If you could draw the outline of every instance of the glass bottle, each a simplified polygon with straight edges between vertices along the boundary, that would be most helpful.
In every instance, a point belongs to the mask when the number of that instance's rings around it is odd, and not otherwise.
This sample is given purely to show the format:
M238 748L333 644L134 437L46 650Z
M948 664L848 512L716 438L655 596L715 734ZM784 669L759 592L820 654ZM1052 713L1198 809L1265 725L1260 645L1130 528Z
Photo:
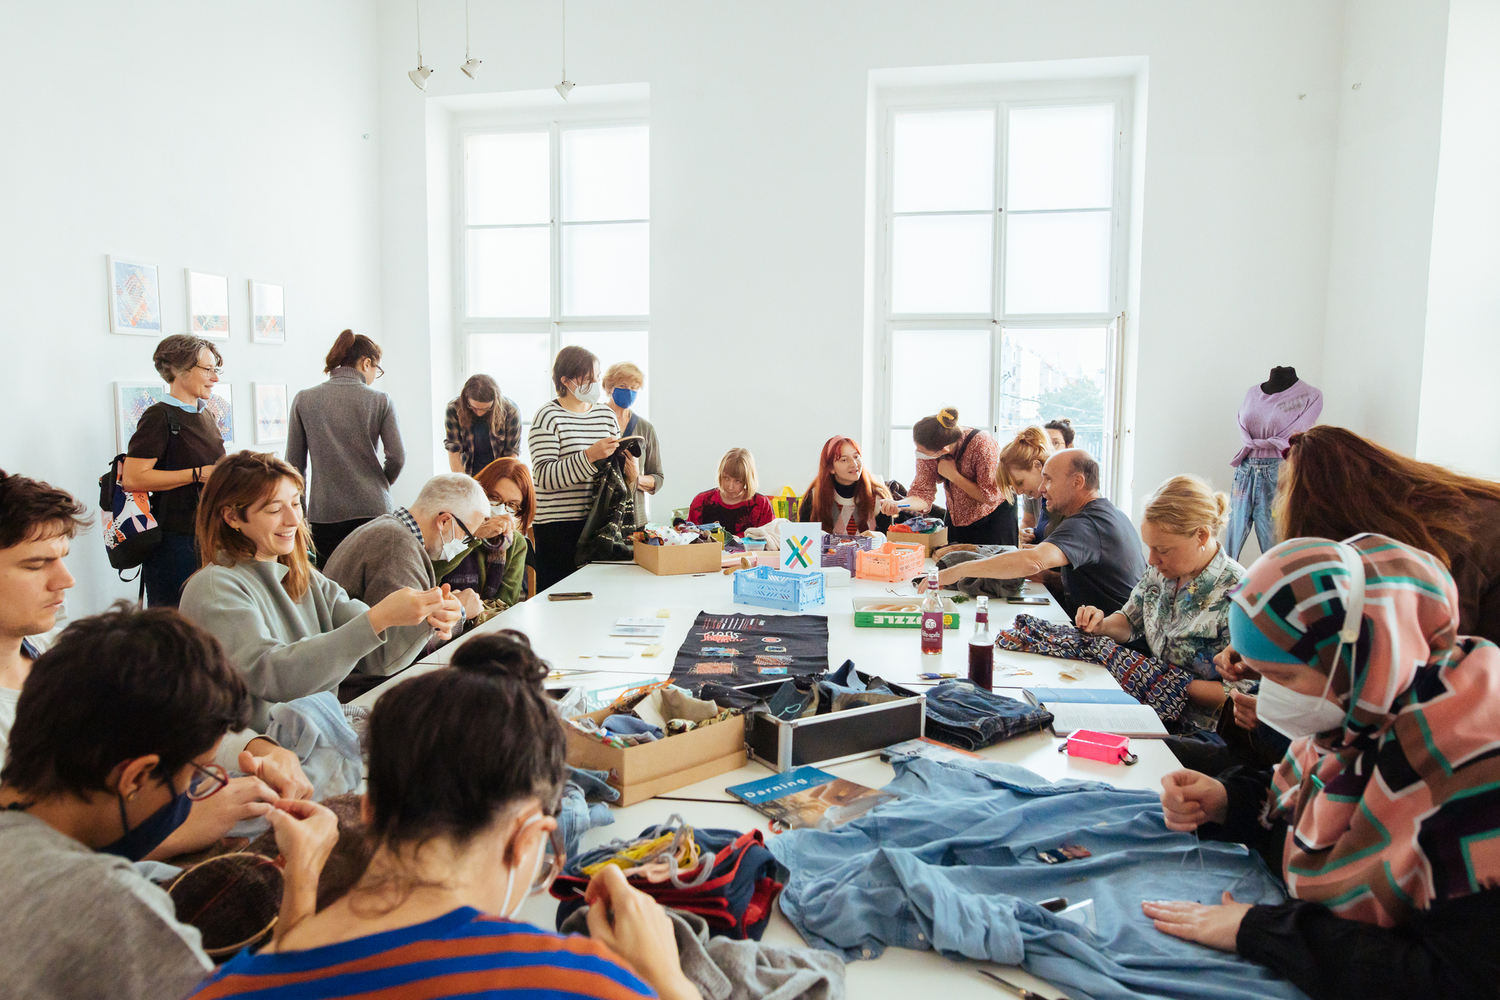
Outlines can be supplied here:
M988 598L980 595L977 599L975 630L969 641L969 678L975 685L988 691L993 688L994 638L989 630L988 617Z
M929 573L926 594L921 607L921 652L927 655L938 655L942 654L944 623L944 608L939 592L938 571L934 569Z

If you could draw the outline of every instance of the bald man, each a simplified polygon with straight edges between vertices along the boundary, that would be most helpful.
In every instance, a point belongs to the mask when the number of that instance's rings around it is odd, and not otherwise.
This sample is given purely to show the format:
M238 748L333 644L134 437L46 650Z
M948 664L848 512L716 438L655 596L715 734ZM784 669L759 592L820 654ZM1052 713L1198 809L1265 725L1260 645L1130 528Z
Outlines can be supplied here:
M1092 605L1110 614L1120 609L1146 569L1137 532L1127 516L1099 493L1099 464L1080 448L1056 452L1043 467L1041 491L1049 510L1066 516L1064 521L1048 534L1045 541L1035 546L964 563L941 571L939 585L949 587L966 578L1020 579L1035 576L1048 569L1060 569L1065 593L1064 607L1071 621L1079 606Z

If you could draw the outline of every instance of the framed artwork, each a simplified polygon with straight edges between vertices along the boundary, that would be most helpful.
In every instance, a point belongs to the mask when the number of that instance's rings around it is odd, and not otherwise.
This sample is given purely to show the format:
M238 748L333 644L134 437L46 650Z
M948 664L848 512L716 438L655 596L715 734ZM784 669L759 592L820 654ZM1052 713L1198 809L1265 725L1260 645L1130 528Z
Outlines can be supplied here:
M249 282L250 288L251 320L251 342L284 344L286 339L286 323L283 287L253 280Z
M161 337L163 333L159 277L156 265L107 255L110 327L112 333Z
M230 335L229 299L229 285L226 277L186 269L188 332L193 335L214 339L227 339Z
M113 385L116 420L116 437L117 453L124 453L144 411L167 396L166 386L159 381L145 382L135 382L115 381Z
M211 397L206 401L206 407L213 415L225 444L231 446L234 442L234 426L232 396L232 387L230 383L220 382L214 386Z
M256 418L255 444L259 445L286 442L288 433L289 412L286 383L274 384L256 382L252 384Z

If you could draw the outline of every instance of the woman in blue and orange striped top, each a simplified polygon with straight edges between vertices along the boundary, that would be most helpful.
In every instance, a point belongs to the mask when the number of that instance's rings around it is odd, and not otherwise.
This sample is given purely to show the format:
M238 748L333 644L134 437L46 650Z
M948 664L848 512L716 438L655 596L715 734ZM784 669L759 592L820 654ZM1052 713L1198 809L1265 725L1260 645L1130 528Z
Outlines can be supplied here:
M202 1000L252 996L262 1000L359 997L363 1000L514 994L625 1000L659 996L668 1000L698 1000L699 994L681 971L671 919L652 898L630 887L618 867L607 866L588 888L590 938L559 935L513 919L528 894L544 891L563 864L556 814L566 776L565 737L541 687L547 670L520 633L504 631L471 639L455 655L452 665L402 683L378 700L371 715L368 790L364 811L377 847L365 874L349 894L293 927L259 954L243 953L227 964L195 995Z

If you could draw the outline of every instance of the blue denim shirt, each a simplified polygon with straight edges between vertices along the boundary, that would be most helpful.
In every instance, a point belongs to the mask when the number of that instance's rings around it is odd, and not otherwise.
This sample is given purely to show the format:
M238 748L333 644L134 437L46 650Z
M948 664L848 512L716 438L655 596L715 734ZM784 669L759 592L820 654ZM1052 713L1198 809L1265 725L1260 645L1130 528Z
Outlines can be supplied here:
M1183 899L1217 903L1226 888L1241 902L1275 904L1286 899L1282 887L1255 855L1238 845L1197 842L1193 835L1167 831L1155 792L1120 790L1102 782L1051 783L1016 765L982 761L955 766L917 758L897 758L897 778L885 788L902 797L830 832L802 828L774 837L769 846L792 873L781 898L783 912L809 943L852 959L877 957L888 946L937 950L947 956L1018 965L1081 999L1122 1000L1143 996L1240 1000L1305 997L1299 990L1261 965L1159 932L1139 908L1144 899ZM1052 896L1095 900L1097 933L1050 913L1035 904ZM1067 844L1086 847L1092 856L1059 864L1045 864L1036 853Z

